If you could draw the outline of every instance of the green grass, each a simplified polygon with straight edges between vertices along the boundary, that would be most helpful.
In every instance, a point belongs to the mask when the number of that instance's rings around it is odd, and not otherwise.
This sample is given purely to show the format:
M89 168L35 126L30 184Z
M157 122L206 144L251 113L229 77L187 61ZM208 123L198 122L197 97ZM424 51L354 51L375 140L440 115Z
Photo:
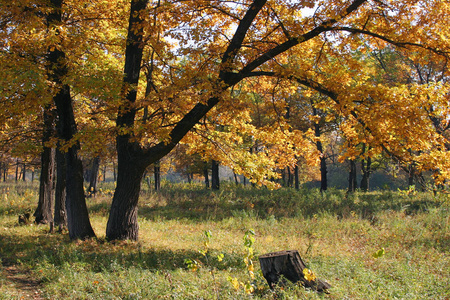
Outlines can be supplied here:
M447 194L384 192L358 193L346 197L345 191L331 190L322 194L316 190L271 190L226 186L216 193L195 185L166 185L160 193L143 190L139 207L140 241L107 243L104 238L108 210L112 195L112 186L104 186L100 195L88 201L93 226L99 238L86 241L70 242L66 234L48 233L48 226L19 225L17 221L20 213L34 209L37 203L37 186L0 184L0 256L3 267L14 265L41 281L42 297L48 299L217 299L258 299L450 299L450 198ZM329 295L314 293L296 285L290 285L270 291L260 274L257 256L264 253L297 248L309 267L318 277L327 281L333 286ZM244 261L246 253L243 243L244 233L252 227L256 234L253 248L255 252L256 291L249 296L241 286L236 290L227 279L236 277L243 284L250 280ZM20 299L23 294L2 271L0 278L0 299ZM208 248L208 264L199 250L205 250L204 234L208 229L212 235ZM197 260L201 267L194 272L186 266L185 259ZM382 247L386 253L377 259L372 255ZM222 252L223 260L216 259Z

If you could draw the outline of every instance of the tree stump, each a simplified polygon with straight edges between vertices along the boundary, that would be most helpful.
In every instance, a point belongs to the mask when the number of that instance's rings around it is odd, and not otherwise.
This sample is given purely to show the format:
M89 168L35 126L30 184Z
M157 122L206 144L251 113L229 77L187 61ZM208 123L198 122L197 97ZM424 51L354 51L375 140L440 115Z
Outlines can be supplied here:
M283 284L279 281L281 276L294 283L301 281L304 287L312 289L319 292L323 292L331 287L328 283L317 278L311 273L305 278L304 270L308 271L297 250L286 250L288 251L283 251L264 254L259 257L260 266L264 277L267 281L270 287L273 288L275 284Z

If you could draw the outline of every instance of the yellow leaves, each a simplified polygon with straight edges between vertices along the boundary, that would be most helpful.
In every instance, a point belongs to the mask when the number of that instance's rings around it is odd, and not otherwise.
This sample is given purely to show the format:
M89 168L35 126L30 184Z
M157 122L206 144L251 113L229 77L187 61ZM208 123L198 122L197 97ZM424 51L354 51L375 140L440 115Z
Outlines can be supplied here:
M315 281L316 279L316 277L314 273L309 269L306 268L302 270L303 274L303 275L306 280L311 281Z

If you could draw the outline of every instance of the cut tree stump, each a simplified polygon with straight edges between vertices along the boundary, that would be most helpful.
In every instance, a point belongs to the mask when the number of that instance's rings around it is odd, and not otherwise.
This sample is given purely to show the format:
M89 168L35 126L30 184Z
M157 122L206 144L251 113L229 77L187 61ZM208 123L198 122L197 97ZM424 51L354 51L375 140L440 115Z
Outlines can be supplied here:
M304 271L305 269L309 271L302 260L297 250L287 250L284 251L268 253L260 256L259 260L262 272L270 287L272 288L277 284L283 284L279 282L281 276L294 283L301 282L306 288L310 288L316 291L323 292L332 287L328 283L315 277L311 272L313 279L309 280L305 278Z

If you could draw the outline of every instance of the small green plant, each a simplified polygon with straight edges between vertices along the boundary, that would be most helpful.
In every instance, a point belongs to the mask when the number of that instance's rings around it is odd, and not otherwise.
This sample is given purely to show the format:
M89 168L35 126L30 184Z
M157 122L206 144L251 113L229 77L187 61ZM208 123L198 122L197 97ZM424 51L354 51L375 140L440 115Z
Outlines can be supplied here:
M254 258L254 253L253 246L255 242L255 231L252 229L250 229L245 232L243 239L243 244L245 249L244 256L244 261L249 279L246 282L240 281L235 277L228 276L228 280L232 285L236 291L237 291L243 288L246 294L252 294L256 292L256 291L260 291L264 290L264 284L258 285L257 282L263 282L263 280L257 280L255 273L253 260Z
M205 230L203 236L204 241L203 242L203 248L197 251L205 258L205 263L212 277L214 285L214 291L216 295L216 299L221 299L218 291L217 282L215 274L215 269L211 262L209 247L210 242L212 237L211 230ZM194 259L185 259L185 263L188 269L195 272L202 266L201 262ZM220 263L223 259L225 254L221 253L217 255L217 259Z

